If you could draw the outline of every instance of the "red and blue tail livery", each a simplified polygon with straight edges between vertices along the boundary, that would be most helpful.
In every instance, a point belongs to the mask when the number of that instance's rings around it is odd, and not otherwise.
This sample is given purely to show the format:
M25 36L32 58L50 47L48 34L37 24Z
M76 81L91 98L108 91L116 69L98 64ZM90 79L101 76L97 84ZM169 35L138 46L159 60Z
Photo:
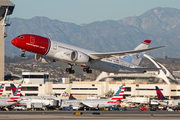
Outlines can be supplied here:
M123 84L116 93L110 100L110 101L107 102L109 103L121 103L121 102L123 98L125 88L125 84Z
M10 102L14 103L18 102L18 101L20 97L21 88L21 84L19 84L19 85L15 92L13 97L9 98L11 99L6 102Z
M164 97L164 96L158 87L156 85L156 91L158 99L159 100L170 100Z
M17 89L15 85L11 83L11 85L10 83L13 94L14 96L14 94ZM20 92L20 96L24 96L21 94Z
M5 83L4 85L3 83L0 87L0 96L2 96Z

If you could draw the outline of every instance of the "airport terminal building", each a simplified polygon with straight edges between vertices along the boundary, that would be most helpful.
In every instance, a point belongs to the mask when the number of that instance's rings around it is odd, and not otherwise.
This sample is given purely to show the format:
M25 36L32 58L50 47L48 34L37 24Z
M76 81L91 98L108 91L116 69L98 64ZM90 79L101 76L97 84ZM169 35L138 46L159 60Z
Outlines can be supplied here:
M116 92L123 83L127 84L125 86L124 98L127 96L150 97L152 98L156 97L155 85L156 86L158 86L161 90L164 95L168 98L176 99L180 99L180 85L178 84L169 84L171 85L165 84L134 84L126 82L114 81L94 82L96 81L88 82L90 81L86 81L82 82L73 82L71 92L74 97L78 99L85 99L90 97L107 98L109 97L107 96L111 96L116 93ZM33 96L52 95L60 95L65 89L69 84L60 83L56 84L54 84L51 82L47 82L44 84L22 84L22 94L26 96ZM5 88L3 94L3 96L12 96L12 92L10 86L10 84L5 84ZM18 86L18 84L14 84L17 86Z

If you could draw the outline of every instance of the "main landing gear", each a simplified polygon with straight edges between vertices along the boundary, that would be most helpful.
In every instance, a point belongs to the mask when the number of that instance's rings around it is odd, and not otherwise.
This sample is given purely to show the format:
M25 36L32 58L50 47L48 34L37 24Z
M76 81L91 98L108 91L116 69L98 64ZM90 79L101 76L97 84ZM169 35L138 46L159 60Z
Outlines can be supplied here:
M70 67L66 68L66 72L69 72L70 74L74 74L75 72L76 71L72 69L73 64L72 66L72 64L68 64L69 66ZM90 67L86 67L88 68L83 68L83 71L87 73L92 73L92 69L91 71Z
M66 72L70 72L68 73L73 74L75 73L75 70L72 69L72 65L70 64L69 63L69 68L66 68Z
M88 66L87 68L83 68L83 71L87 73L92 73L92 71Z

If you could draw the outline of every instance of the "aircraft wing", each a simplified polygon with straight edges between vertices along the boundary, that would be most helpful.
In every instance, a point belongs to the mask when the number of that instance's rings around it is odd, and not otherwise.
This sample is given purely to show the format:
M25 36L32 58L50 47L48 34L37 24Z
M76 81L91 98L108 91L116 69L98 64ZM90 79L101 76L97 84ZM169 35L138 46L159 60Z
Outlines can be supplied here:
M87 103L82 102L78 103L83 106L86 106L92 108L93 106Z
M166 46L158 46L160 47L155 47L144 49L138 50L134 50L126 51L116 52L102 53L93 53L88 55L91 57L94 61L95 59L95 63L96 62L101 59L103 58L107 58L115 56L125 56L134 54L139 53L140 53L152 50L164 47Z

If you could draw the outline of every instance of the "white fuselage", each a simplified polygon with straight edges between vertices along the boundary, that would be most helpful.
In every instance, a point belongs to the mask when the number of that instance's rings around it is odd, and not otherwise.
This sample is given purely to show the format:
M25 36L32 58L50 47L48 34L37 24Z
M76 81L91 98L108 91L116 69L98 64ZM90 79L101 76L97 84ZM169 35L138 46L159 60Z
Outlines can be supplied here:
M93 69L96 69L108 72L118 73L121 72L134 72L136 71L130 68L137 68L138 66L122 59L118 57L114 58L109 58L101 59L100 61L93 63L87 62L89 63L78 63L66 60L67 59L63 59L65 58L63 57L68 55L68 52L77 51L83 52L84 54L89 55L93 53L99 53L85 49L71 45L55 41L51 40L50 39L51 43L50 41L51 44L48 53L47 52L46 56L60 61L69 63L74 64L79 66L83 65L84 66L88 66ZM65 52L66 54L66 55L64 54Z
M14 104L17 103L17 101L20 101L20 99L16 101L16 102L14 100L7 97L3 97L5 98L1 97L0 100L0 107L5 107L6 105L6 107Z
M120 104L118 103L109 103L107 102L111 100L109 99L86 99L82 100L63 100L61 104L61 108L66 107L70 107L70 106L74 108L72 109L78 109L84 106L91 108L101 108L114 106Z

